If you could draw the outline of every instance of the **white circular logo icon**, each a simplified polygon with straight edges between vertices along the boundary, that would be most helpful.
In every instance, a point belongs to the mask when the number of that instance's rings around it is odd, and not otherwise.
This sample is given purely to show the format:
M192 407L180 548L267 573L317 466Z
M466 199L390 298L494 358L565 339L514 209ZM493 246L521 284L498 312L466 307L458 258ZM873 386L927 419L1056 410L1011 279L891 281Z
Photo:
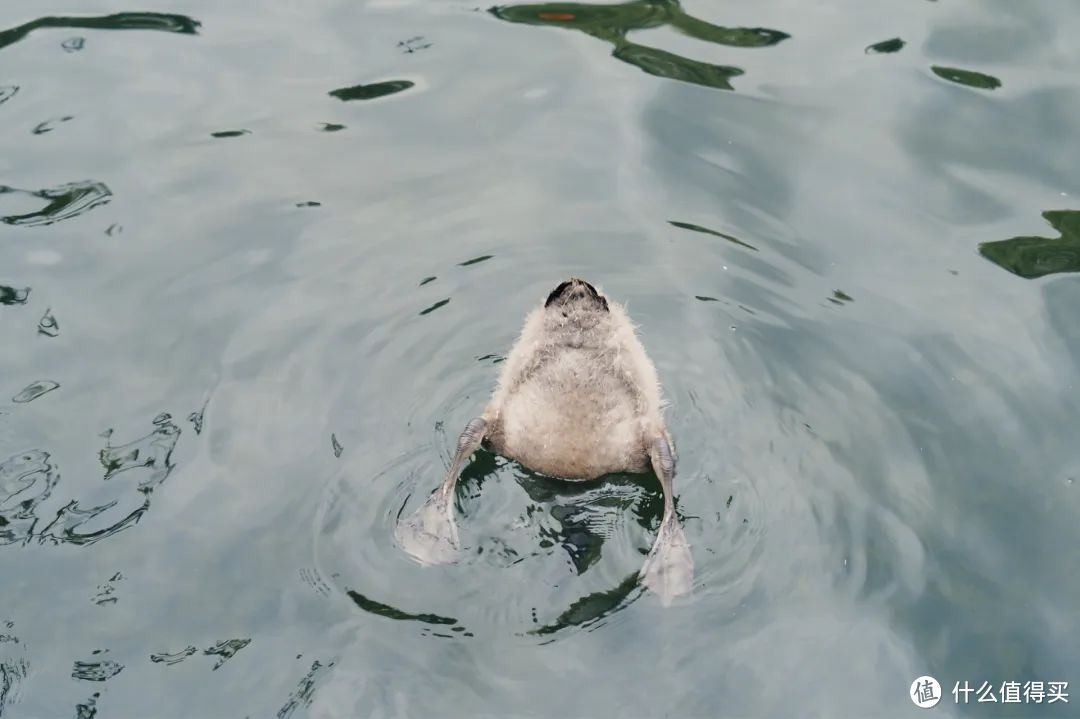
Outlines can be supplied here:
M921 708L930 708L938 704L941 698L941 687L938 681L931 676L925 675L919 677L913 681L910 688L909 695L915 705Z

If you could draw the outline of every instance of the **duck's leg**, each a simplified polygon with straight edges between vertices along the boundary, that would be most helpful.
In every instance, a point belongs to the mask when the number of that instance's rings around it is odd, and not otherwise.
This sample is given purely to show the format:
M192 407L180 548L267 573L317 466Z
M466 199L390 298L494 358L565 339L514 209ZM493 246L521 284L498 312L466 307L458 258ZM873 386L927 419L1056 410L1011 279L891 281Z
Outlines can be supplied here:
M639 576L642 584L657 594L666 607L675 597L690 593L693 580L693 562L689 547L674 510L673 482L675 471L674 455L666 432L653 440L650 450L651 463L662 487L664 498L664 513L657 536Z
M457 481L466 462L481 443L487 431L488 423L484 417L478 417L469 422L459 438L453 462L443 483L417 511L400 521L395 530L395 539L404 551L424 564L443 564L453 562L459 547L457 529L453 517L454 494Z

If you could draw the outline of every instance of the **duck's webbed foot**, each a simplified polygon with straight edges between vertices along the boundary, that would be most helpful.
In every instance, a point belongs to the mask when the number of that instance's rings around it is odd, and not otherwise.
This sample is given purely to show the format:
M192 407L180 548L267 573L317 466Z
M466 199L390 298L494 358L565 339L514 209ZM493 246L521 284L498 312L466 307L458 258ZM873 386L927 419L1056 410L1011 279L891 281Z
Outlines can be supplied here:
M453 496L445 497L440 490L432 494L418 510L399 521L395 529L395 540L404 551L422 564L445 564L454 562L460 546L456 524L453 517Z
M661 483L664 495L664 514L657 536L639 576L641 583L659 596L663 605L668 606L675 597L690 593L693 583L693 562L688 543L674 511L673 484L675 467L673 454L666 433L654 440L650 454L654 470Z
M455 561L459 547L458 531L453 516L454 492L457 480L466 461L479 446L485 435L489 423L481 416L469 422L459 439L456 452L450 469L442 485L417 511L400 521L395 529L395 538L400 547L408 554L423 564L445 564Z
M694 567L689 545L677 520L673 519L662 523L654 544L648 555L639 576L641 583L659 596L662 604L668 606L676 597L690 593L692 588Z

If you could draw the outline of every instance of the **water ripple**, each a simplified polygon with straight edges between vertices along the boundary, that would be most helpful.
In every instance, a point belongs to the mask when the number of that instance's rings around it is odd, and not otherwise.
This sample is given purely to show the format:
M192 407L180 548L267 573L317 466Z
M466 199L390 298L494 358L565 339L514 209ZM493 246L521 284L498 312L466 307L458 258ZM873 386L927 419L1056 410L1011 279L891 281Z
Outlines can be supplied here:
M0 32L0 49L19 41L35 30L46 28L70 28L117 30L147 30L162 31L183 34L196 34L200 23L185 15L147 12L123 12L109 15L88 17L70 16L46 16Z
M202 432L206 409L209 402L209 395L204 401L202 405L198 410L191 412L188 416L188 421L192 423L196 435L200 435Z
M343 101L370 100L401 92L414 86L413 81L403 80L392 80L364 85L358 85L337 89L329 92L328 94Z
M320 678L334 667L334 661L324 665L317 660L312 663L310 670L300 681L296 689L290 693L288 700L279 710L276 715L278 719L290 719L296 709L302 706L306 708L310 707Z
M421 316L429 314L442 307L446 305L450 302L450 298L446 298L436 302L418 313Z
M690 223L675 221L668 221L671 225L679 228L710 235L716 236L738 245L754 251L759 251L756 247L737 238L731 235Z
M899 52L906 44L900 37L890 39L873 44L864 49L866 54L883 54Z
M979 253L987 259L1010 272L1026 279L1033 279L1055 273L1080 272L1080 211L1071 210L1043 211L1043 217L1061 236L1056 239L1034 236L1022 236L1000 241L988 242L979 245Z
M29 540L37 520L35 509L50 496L60 477L47 452L33 450L10 457L0 464L0 545L17 543Z
M155 428L151 433L130 443L114 447L108 445L99 452L99 459L106 471L104 480L108 481L120 473L138 468L150 470L149 475L139 481L138 486L140 490L148 491L160 484L168 477L175 465L171 460L171 456L181 432L168 413L162 413L153 420Z
M56 126L70 121L74 119L74 116L67 115L42 122L35 126L31 132L35 135L40 135L49 133L56 129Z
M217 656L221 658L213 665L212 670L218 670L223 664L234 656L251 642L251 638L237 638L220 641L212 647L205 649L203 653L209 656Z
M396 45L403 50L401 51L406 54L412 54L432 47L432 43L426 42L424 36L415 36L399 42Z
M488 11L497 18L516 23L559 27L577 30L613 45L612 56L655 76L726 90L732 90L730 80L744 73L739 67L705 63L666 51L632 42L628 39L629 33L665 26L695 39L729 47L756 48L773 46L790 37L787 33L765 28L724 27L711 24L688 14L677 0L635 0L619 4L551 3L495 6Z
M75 719L95 719L97 712L97 700L101 697L100 692L95 692L84 703L76 704L76 714Z
M21 686L29 674L30 664L26 657L25 647L19 639L12 632L14 626L13 622L5 620L0 623L0 717L5 716L5 709L18 703L21 697Z
M89 546L114 535L137 524L150 505L149 497L144 497L136 507L118 519L113 520L111 510L119 505L122 511L127 508L118 498L105 504L84 509L77 500L73 500L59 510L55 519L42 530L38 539L44 543L48 542L54 544L67 543L79 546ZM83 526L103 516L112 521L100 529L82 531Z
M458 620L429 613L410 613L397 608L368 598L356 591L347 589L346 594L357 606L367 612L390 619L400 621L415 621L427 624L442 625L458 625Z
M71 674L72 678L89 681L100 682L104 682L120 673L124 668L124 666L114 661L108 660L96 661L75 661Z
M127 472L146 473L135 482L134 495L121 489L115 498L100 504L72 499L60 508L53 519L38 532L37 508L51 493L61 478L48 453L41 450L23 452L0 463L0 545L24 543L35 537L42 544L69 544L89 546L137 524L150 507L150 495L169 475L176 466L170 457L181 432L166 412L154 419L155 429L143 437L124 445L113 447L108 444L99 453L99 459L105 470L105 482Z
M471 259L458 263L458 266L464 267L474 265L488 260L493 258L493 255L483 255L475 258ZM426 283L422 282L421 286Z
M19 289L17 288L0 285L0 305L25 305L32 289L28 287Z
M105 583L98 586L98 592L93 599L95 605L102 606L108 604L116 604L118 599L115 595L117 582L122 581L124 577L121 572L117 572Z
M173 653L164 653L152 654L150 657L150 662L163 664L169 666L180 663L185 659L191 656L197 652L196 646L189 646L184 649Z
M52 380L39 380L31 383L12 398L12 402L17 403L28 403L60 387L60 384Z
M215 138L233 138L251 134L251 131L246 129L241 129L237 130L230 130L216 131L211 133L211 136Z
M47 308L45 312L39 321L38 326L38 334L53 338L57 337L60 331L58 322L52 312L51 308Z
M46 201L45 206L38 211L16 215L0 216L0 221L10 225L33 227L48 225L76 217L94 208L107 203L112 199L112 191L103 183L90 180L70 183L53 188L38 191L22 190L7 186L0 185L0 195L10 193L20 193Z
M1002 84L999 79L990 75L973 71L935 65L930 68L935 75L951 82L979 89L992 90L999 88Z

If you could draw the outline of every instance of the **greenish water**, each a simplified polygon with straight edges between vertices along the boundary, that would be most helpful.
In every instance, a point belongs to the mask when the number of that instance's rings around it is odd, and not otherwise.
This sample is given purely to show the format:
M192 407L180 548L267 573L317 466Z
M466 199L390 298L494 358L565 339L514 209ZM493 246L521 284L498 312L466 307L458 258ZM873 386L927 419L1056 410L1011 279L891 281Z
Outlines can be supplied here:
M1001 702L1003 682L1064 682L1080 693L1080 453L1076 448L1080 338L1079 10L1064 2L957 1L553 4L490 7L408 0L64 5L8 0L0 15L0 717L859 717L930 716L908 698L912 680L929 673L943 685L938 716L1080 716L1080 694L1053 703ZM665 609L635 581L663 509L652 475L566 485L479 451L457 493L463 557L456 566L420 568L394 546L393 525L440 483L459 431L481 408L525 313L568 275L585 277L628 306L662 378L679 455L677 504L697 568L694 595ZM999 702L954 701L956 683L992 684Z

